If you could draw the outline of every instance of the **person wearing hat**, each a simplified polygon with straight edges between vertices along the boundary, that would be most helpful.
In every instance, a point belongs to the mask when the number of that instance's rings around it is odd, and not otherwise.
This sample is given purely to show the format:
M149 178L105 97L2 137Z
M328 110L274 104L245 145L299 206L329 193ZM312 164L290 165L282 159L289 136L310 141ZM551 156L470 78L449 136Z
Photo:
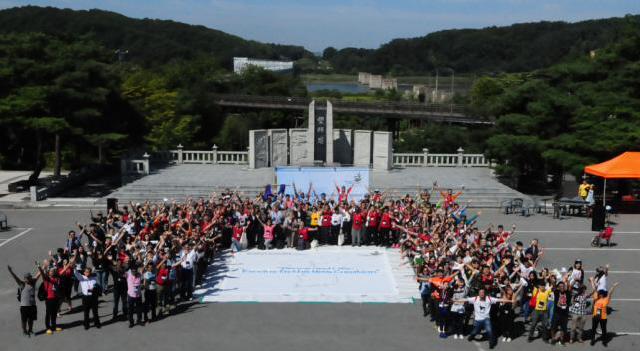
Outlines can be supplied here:
M580 282L572 293L572 301L569 310L571 317L571 325L569 341L571 345L575 341L582 343L584 326L589 312L587 308L588 298L592 293L586 295L586 286Z
M17 277L10 266L7 267L11 275L19 287L17 296L20 303L21 326L23 330L23 334L30 337L33 333L33 323L37 318L37 309L35 295L36 290L35 285L40 276L39 272L34 279L30 273L25 273L22 280Z

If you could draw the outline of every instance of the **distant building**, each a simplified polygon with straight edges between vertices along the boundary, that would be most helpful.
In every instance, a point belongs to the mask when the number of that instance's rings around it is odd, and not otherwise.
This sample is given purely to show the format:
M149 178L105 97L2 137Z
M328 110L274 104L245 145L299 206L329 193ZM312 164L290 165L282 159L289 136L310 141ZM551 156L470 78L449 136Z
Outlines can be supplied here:
M413 85L412 90L412 95L414 99L420 99L420 95L423 98L421 99L426 100L427 94L427 87L423 84L419 84L417 85Z
M359 84L368 85L369 83L371 74L366 72L359 72L358 78L358 82Z
M389 78L391 79L382 79L381 82L381 89L384 90L397 90L398 88L398 86L397 79Z
M293 69L293 61L277 61L269 60L253 59L245 57L234 57L234 73L239 73L243 71L246 67L250 65L260 67L266 70L275 71L284 71Z
M381 89L382 87L382 76L380 75L375 75L371 74L369 77L369 88L372 89Z
M368 85L370 89L381 89L385 90L398 89L397 79L390 78L388 79L383 78L382 75L376 75L366 72L359 72L358 77L358 84Z

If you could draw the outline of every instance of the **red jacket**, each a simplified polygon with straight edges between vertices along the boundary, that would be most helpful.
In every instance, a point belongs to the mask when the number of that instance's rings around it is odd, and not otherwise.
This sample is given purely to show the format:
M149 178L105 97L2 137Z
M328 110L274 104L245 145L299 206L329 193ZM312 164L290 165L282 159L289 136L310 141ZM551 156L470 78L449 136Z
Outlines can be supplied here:
M331 211L324 211L321 213L320 224L323 227L329 227L331 224Z
M303 238L301 239L307 240L308 236L308 227L302 227L297 230L298 236Z
M373 211L369 211L367 214L367 219L366 226L369 227L377 227L378 225L379 213L374 210Z
M361 229L362 227L362 213L360 212L354 212L351 217L352 221L352 228L355 229Z
M391 219L388 212L384 212L381 216L380 220L380 224L379 227L382 228L391 228L392 226Z

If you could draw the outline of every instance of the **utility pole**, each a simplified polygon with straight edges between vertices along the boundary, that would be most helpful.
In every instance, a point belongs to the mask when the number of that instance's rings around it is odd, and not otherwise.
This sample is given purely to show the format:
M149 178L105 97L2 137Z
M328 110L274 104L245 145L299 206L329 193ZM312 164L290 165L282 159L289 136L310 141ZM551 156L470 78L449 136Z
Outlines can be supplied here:
M451 86L451 92L450 109L450 113L453 113L453 106L454 100L453 102L454 92L454 88L455 72L452 68L451 70L452 71Z
M439 99L438 98L438 69L436 69L436 75L435 92L435 97L436 103L437 103Z

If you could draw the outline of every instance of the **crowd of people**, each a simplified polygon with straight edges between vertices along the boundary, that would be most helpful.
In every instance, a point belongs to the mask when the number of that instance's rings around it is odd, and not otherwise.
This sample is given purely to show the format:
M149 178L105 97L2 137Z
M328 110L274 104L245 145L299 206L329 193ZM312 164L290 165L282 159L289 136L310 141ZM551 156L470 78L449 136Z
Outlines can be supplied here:
M599 268L595 276L586 278L580 259L569 269L538 268L544 252L536 239L527 246L513 239L516 229L490 225L483 232L476 226L479 213L471 214L468 206L462 206L456 201L463 190L440 189L435 182L430 189L418 189L415 195L391 196L388 191L373 190L357 201L350 195L351 188L337 185L333 194L316 194L311 183L306 193L293 185L292 194L286 194L286 186L266 186L265 191L249 196L227 189L220 194L212 193L209 198L190 199L180 202L166 199L158 203L129 203L120 209L112 208L105 214L97 213L88 224L76 223L77 229L69 231L62 247L50 251L48 257L36 264L37 272L19 277L8 267L17 284L23 332L28 336L33 335L33 323L37 318L36 297L45 303L45 333L51 334L62 330L56 318L72 310L76 292L81 299L85 328L102 327L97 311L100 296L113 294L112 321L128 320L130 327L154 321L175 310L177 305L192 300L194 287L201 284L208 265L219 250L237 251L251 248L267 250L289 247L301 250L324 245L372 245L398 249L404 261L413 267L421 296L423 316L431 318L441 338L462 339L465 334L471 342L484 328L492 349L501 335L503 343L519 336L516 319L528 324L527 339L532 341L537 333L542 340L560 345L583 341L583 327L591 315L591 345L596 342L596 326L602 329L602 343L606 346L609 340L607 332L608 305L617 283L607 287L608 266Z

